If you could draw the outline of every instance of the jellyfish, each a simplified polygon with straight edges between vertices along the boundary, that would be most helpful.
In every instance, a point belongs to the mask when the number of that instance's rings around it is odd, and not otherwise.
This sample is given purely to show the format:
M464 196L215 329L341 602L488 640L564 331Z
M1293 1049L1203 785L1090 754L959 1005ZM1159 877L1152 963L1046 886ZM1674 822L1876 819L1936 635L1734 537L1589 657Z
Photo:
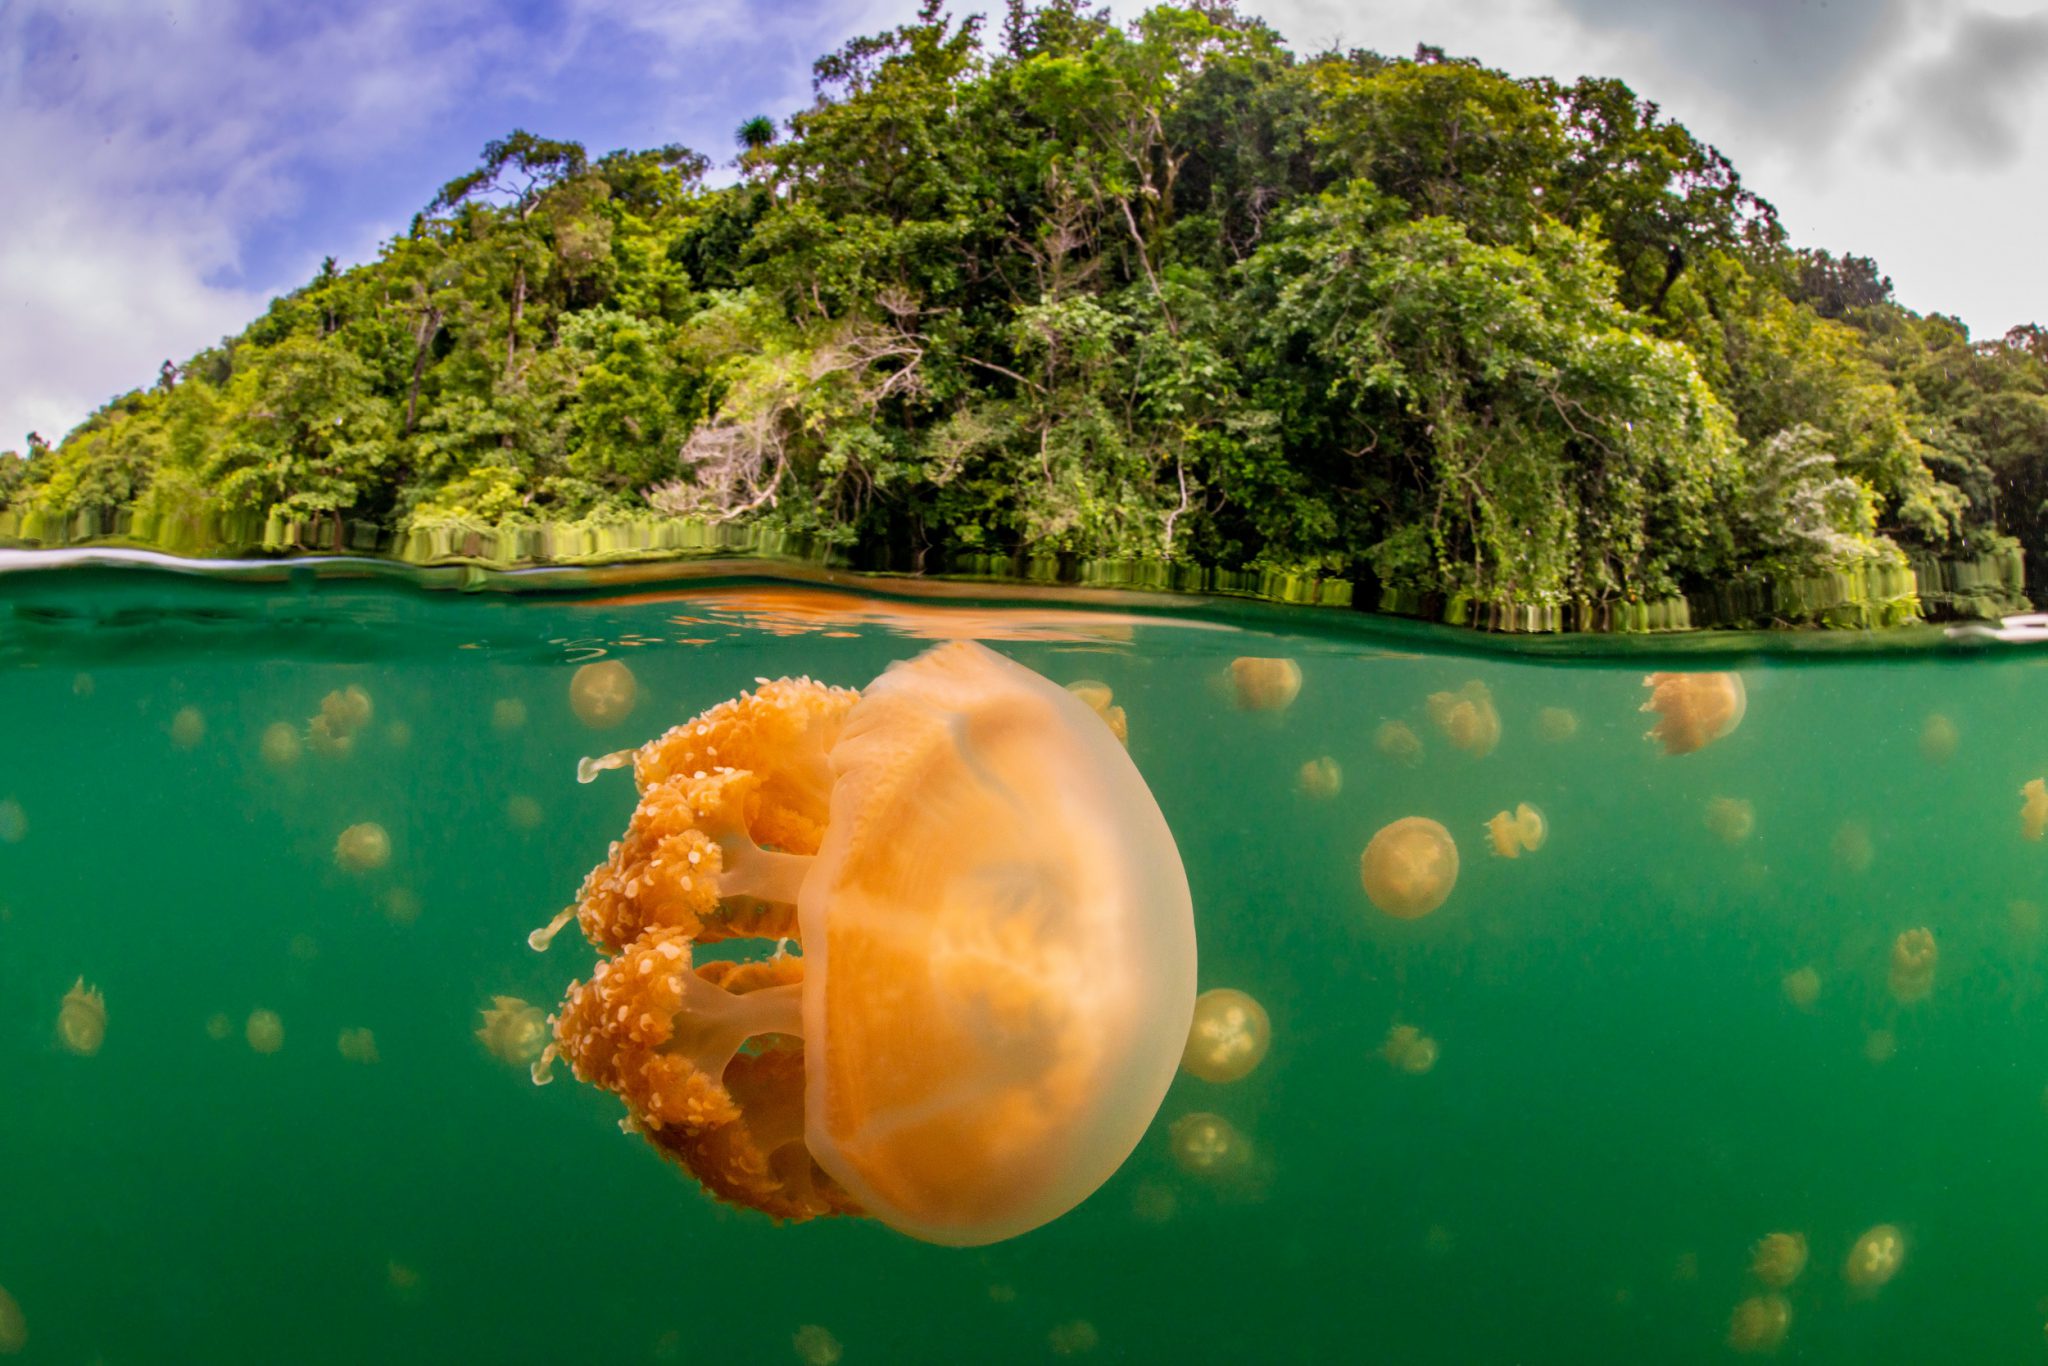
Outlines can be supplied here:
M337 839L334 854L335 862L345 870L358 873L380 869L388 864L391 854L391 843L386 829L374 822L363 822L346 828Z
M928 1242L978 1246L1056 1219L1102 1184L1135 1147L1177 1071L1194 1010L1195 944L1189 890L1171 831L1125 750L1083 700L981 645L959 640L892 667L863 693L790 678L766 683L609 762L631 763L641 800L623 836L585 881L577 904L529 940L538 949L571 917L609 958L567 992L552 1046L580 1078L620 1094L632 1128L721 1199L790 1220L861 1212ZM696 944L736 937L795 941L802 949L748 961L695 962Z
M632 711L637 700L638 682L631 669L623 661L608 659L587 664L577 669L571 679L570 698L572 710L585 725L593 729L605 729L622 723Z
M1266 1011L1258 1001L1245 992L1231 988L1215 988L1196 997L1192 1021L1180 1067L1203 1081L1226 1083L1237 1081L1257 1068L1270 1046L1270 1022Z
M4 1287L0 1287L0 1355L15 1355L24 1351L28 1337L28 1327L25 1315L18 1303Z
M2048 783L2039 777L2028 781L2022 788L2023 804L2021 812L2022 837L2030 841L2040 841L2048 831Z
M1168 1132L1174 1162L1188 1175L1211 1179L1226 1177L1248 1166L1251 1158L1251 1142L1225 1117L1209 1112L1192 1112L1175 1119Z
M1484 683L1472 680L1456 691L1442 691L1430 694L1425 702L1431 721L1453 746L1478 758L1486 757L1498 743L1501 733L1501 724L1489 690Z
M1645 737L1662 744L1668 755L1690 754L1731 733L1742 721L1746 707L1746 693L1740 676L1731 672L1705 673L1658 672L1645 676L1644 685L1652 693L1639 710L1659 714L1659 719Z
M11 798L0 799L0 843L13 844L20 843L26 836L28 825L24 809L18 800Z
M1383 912L1400 920L1424 917L1442 905L1454 888L1458 872L1458 856L1455 843L1445 826L1426 817L1413 816L1396 820L1375 833L1360 857L1361 882L1372 903Z
M224 1013L217 1012L208 1018L205 1028L208 1037L215 1042L226 1041L232 1032L231 1018Z
M806 1324L799 1327L792 1339L797 1356L807 1366L834 1366L844 1357L843 1347L835 1335L820 1325Z
M1520 803L1513 813L1504 810L1488 821L1485 826L1495 855L1511 859L1518 858L1522 852L1534 852L1540 849L1547 839L1547 823L1539 810L1527 803Z
M393 1258L387 1258L387 1288L393 1300L402 1305L418 1304L423 1297L423 1277L417 1268Z
M1155 1225L1170 1222L1178 1212L1178 1198L1171 1186L1161 1181L1147 1178L1138 1182L1133 1191L1131 1206L1133 1216L1141 1222Z
M407 887L395 887L386 892L381 900L383 913L391 923L402 926L408 926L416 922L422 909L422 903L416 892Z
M80 672L74 675L71 688L73 695L80 698L90 698L96 690L96 683L92 674L85 672Z
M372 1029L364 1028L345 1028L341 1030L338 1039L338 1051L344 1059L363 1064L374 1064L380 1060Z
M302 932L293 936L288 944L287 951L293 958L303 962L310 962L317 958L319 950L316 938L310 934Z
M1537 721L1537 731L1540 738L1551 743L1563 743L1575 737L1580 723L1577 714L1569 708L1549 706L1539 710Z
M1873 1065L1883 1065L1897 1055L1897 1038L1891 1030L1879 1028L1869 1031L1865 1037L1863 1052L1867 1061Z
M517 1066L531 1066L541 1055L548 1042L547 1022L541 1010L516 996L493 995L493 1005L482 1011L482 1025L474 1032L487 1050L502 1061Z
M515 697L506 697L495 700L492 710L492 726L500 732L510 732L524 728L528 721L528 711L524 701Z
M1846 821L1837 830L1832 846L1834 856L1838 864L1847 871L1858 874L1868 871L1874 860L1875 849L1867 827L1859 821Z
M1726 1340L1729 1347L1737 1352L1747 1354L1765 1354L1775 1352L1782 1344L1788 1330L1791 1318L1790 1304L1781 1296L1773 1294L1753 1296L1738 1303L1732 1314Z
M1095 1326L1088 1320L1077 1319L1057 1325L1048 1332L1048 1343L1055 1356L1072 1356L1085 1354L1094 1351L1100 1344L1100 1335Z
M1232 661L1228 672L1236 705L1241 709L1251 711L1277 711L1286 709L1294 702L1300 690L1302 677L1298 662L1287 658L1238 657Z
M274 1054L283 1047L284 1031L280 1017L273 1011L266 1009L257 1009L250 1014L245 1025L245 1037L250 1049L261 1054Z
M1895 1225L1881 1224L1866 1231L1854 1243L1844 1264L1844 1278L1852 1289L1862 1295L1874 1294L1894 1277L1902 1265L1906 1249L1903 1234Z
M1822 988L1822 980L1818 971L1810 964L1787 973L1780 982L1785 999L1800 1010L1807 1011L1814 1007Z
M1783 1290L1795 1282L1803 1272L1808 1260L1808 1245L1805 1236L1799 1233L1773 1232L1758 1241L1751 1250L1750 1270L1753 1277L1762 1284L1775 1290Z
M186 706L175 712L169 727L169 734L173 744L179 749L191 750L203 742L206 732L206 723L204 715L196 706Z
M355 734L367 726L374 713L374 701L360 685L351 684L345 689L331 691L323 697L319 712L309 720L306 743L318 754L343 758L352 751Z
M1932 931L1924 927L1904 931L1897 936L1891 949L1888 986L1893 998L1903 1005L1910 1005L1925 999L1932 990L1938 954Z
M1107 684L1091 679L1083 679L1066 684L1067 689L1086 704L1107 724L1119 743L1128 746L1128 719L1124 708L1113 704L1113 692Z
M1375 748L1384 757L1394 762L1411 767L1419 762L1424 752L1423 741L1410 726L1398 720L1389 719L1381 722L1375 732Z
M537 800L525 794L515 794L507 799L505 809L507 821L514 829L525 830L537 829L542 823L545 814Z
M1919 745L1922 756L1930 762L1944 763L1954 755L1958 746L1959 732L1954 722L1942 713L1931 713L1925 720L1920 734Z
M81 976L61 1000L58 1021L58 1037L68 1051L81 1056L94 1056L103 1044L106 1028L106 1012L104 998L97 988L87 986Z
M1754 833L1755 817L1753 805L1746 799L1723 797L1713 797L1707 803L1704 822L1707 829L1723 841L1732 845L1744 842Z
M1439 1049L1436 1040L1424 1034L1414 1025L1398 1024L1391 1027L1380 1049L1381 1057L1394 1069L1413 1075L1422 1075L1433 1069L1438 1059Z
M1305 762L1297 772L1297 789L1305 795L1320 800L1334 799L1342 791L1342 770L1334 759L1326 755Z
M278 721L265 728L260 741L261 759L272 768L283 769L295 765L301 757L302 743L297 730L288 722Z

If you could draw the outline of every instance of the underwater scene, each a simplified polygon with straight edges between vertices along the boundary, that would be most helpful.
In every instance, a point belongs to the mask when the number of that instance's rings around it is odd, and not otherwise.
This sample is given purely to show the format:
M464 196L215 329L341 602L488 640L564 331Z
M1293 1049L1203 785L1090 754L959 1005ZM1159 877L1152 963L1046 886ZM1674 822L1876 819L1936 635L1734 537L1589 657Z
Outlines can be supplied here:
M329 564L206 575L104 565L0 573L0 1352L33 1362L1382 1362L1396 1363L2035 1362L2048 1355L2048 709L2048 654L1926 635L1506 639L1345 613L1204 600L764 577L498 577L449 592L404 573ZM825 950L790 909L832 859L844 893L877 900L961 861L1057 863L1071 908L995 876L982 951L924 955L884 931ZM922 735L967 776L876 777L856 834L840 803L854 732L887 766L911 743L886 711L923 683L984 698L1014 687L1057 735L1002 709ZM898 1118L925 1137L868 1162L841 1121L924 1082L1000 1097L972 1130ZM923 1027L908 1000L926 972L984 988L998 1015L985 1055ZM1055 921L1136 907L1115 951L1069 952ZM1085 1034L1051 1064L1009 1046L1048 1019ZM804 1074L823 1000L849 1073ZM1010 805L915 805L952 782L992 782ZM1010 1068L1050 1076L1023 1105Z

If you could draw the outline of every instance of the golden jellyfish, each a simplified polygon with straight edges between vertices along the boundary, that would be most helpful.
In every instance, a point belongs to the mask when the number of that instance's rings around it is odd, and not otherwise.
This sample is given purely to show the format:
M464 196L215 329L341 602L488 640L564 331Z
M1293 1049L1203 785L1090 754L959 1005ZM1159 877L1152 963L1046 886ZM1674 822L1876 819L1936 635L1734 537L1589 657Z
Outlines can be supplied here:
M1133 1191L1131 1204L1133 1216L1143 1223L1161 1224L1171 1221L1178 1212L1178 1197L1171 1186L1161 1181L1148 1178L1137 1183Z
M2023 805L2020 815L2023 838L2031 841L2040 841L2048 831L2048 783L2039 777L2028 781L2022 788Z
M419 895L409 888L397 887L386 892L381 900L382 912L391 923L402 926L408 926L416 922L423 907Z
M1238 657L1229 666L1230 681L1236 705L1246 711L1278 711L1288 708L1299 694L1303 676L1297 661L1287 658Z
M1755 827L1755 815L1753 805L1746 799L1714 796L1707 804L1705 814L1705 827L1724 842L1732 845L1744 842L1753 834Z
M1108 685L1097 680L1083 679L1066 684L1066 689L1085 703L1107 724L1119 743L1128 746L1128 719L1124 708L1114 705L1112 691Z
M93 1056L100 1050L105 1036L107 1015L103 996L96 988L88 987L81 976L61 1000L58 1021L58 1037L68 1051L81 1056Z
M1923 927L1904 931L1898 935L1891 949L1887 988L1900 1004L1910 1005L1925 999L1931 993L1937 963L1938 951L1931 930Z
M283 1047L284 1031L280 1017L273 1011L266 1009L257 1009L250 1014L245 1025L245 1037L249 1047L258 1054L274 1054Z
M1518 858L1524 852L1534 852L1540 849L1547 839L1547 823L1539 810L1527 803L1520 803L1513 813L1502 811L1488 821L1485 827L1495 855L1511 859Z
M1781 988L1786 1000L1802 1011L1812 1010L1822 990L1822 980L1818 970L1809 964L1785 974L1781 981Z
M0 799L0 843L13 844L19 843L25 838L28 827L25 810L17 799Z
M203 714L197 707L185 706L175 713L169 728L169 733L173 743L178 748L188 750L195 748L203 742L206 732L206 722Z
M1191 1112L1175 1120L1169 1128L1169 1141L1173 1159L1183 1172L1193 1176L1213 1179L1228 1176L1248 1166L1251 1158L1251 1142L1225 1117L1209 1112Z
M1541 709L1538 714L1536 727L1539 737L1548 743L1563 743L1575 737L1580 724L1577 714L1569 708L1550 706Z
M373 1064L379 1061L379 1054L372 1029L365 1028L343 1028L338 1037L338 1050L343 1059L362 1064Z
M267 726L260 739L260 752L262 760L271 767L281 769L295 765L301 757L302 743L297 730L287 722L280 721Z
M799 1327L792 1339L797 1356L807 1366L834 1366L844 1357L843 1347L835 1335L821 1325L807 1324Z
M1389 719L1381 722L1375 732L1374 742L1376 750L1386 759L1407 766L1412 766L1419 762L1424 752L1423 741L1410 726L1398 720Z
M287 951L293 958L303 962L310 962L318 957L319 948L317 939L310 934L302 932L294 935L288 944Z
M1304 795L1321 800L1333 799L1342 792L1342 770L1334 759L1328 756L1322 756L1305 762L1297 772L1297 787Z
M24 1351L28 1338L28 1327L26 1317L19 1304L4 1287L0 1287L0 1355L15 1355Z
M524 701L514 696L495 700L492 710L492 726L500 732L510 732L524 728L528 721L528 711Z
M1431 721L1453 746L1478 758L1484 757L1494 749L1501 737L1501 724L1489 690L1484 683L1472 680L1456 691L1442 691L1430 694L1426 700L1426 708Z
M1391 1027L1380 1049L1381 1057L1396 1070L1413 1075L1422 1075L1432 1070L1438 1060L1439 1050L1436 1040L1424 1034L1416 1026L1402 1024Z
M1428 915L1442 905L1455 886L1459 868L1456 844L1446 827L1431 819L1417 816L1398 819L1376 832L1361 855L1360 872L1362 885L1372 903L1383 912L1398 919L1414 919Z
M1868 871L1874 861L1875 847L1867 827L1859 821L1846 821L1838 829L1832 843L1832 851L1837 864L1847 871L1858 874Z
M1758 1241L1751 1250L1750 1273L1758 1282L1775 1290L1782 1290L1793 1284L1803 1272L1808 1262L1809 1250L1805 1236L1799 1233L1773 1232Z
M1245 992L1231 988L1216 988L1198 995L1181 1063L1182 1069L1207 1082L1233 1083L1254 1071L1267 1053L1270 1043L1270 1020L1262 1004Z
M81 672L74 675L72 682L72 692L75 697L88 698L92 696L97 688L94 678L90 673Z
M1782 1345L1791 1321L1791 1305L1781 1296L1773 1294L1754 1296L1739 1302L1732 1313L1726 1341L1731 1350L1746 1354L1766 1354L1774 1352Z
M1730 672L1704 673L1657 672L1645 676L1644 683L1651 695L1639 710L1659 716L1645 737L1662 744L1668 755L1693 753L1733 732L1741 724L1746 708L1746 692L1740 675Z
M507 799L505 809L507 821L514 828L520 830L535 830L543 823L544 813L538 801L529 795L515 794Z
M540 1057L548 1042L547 1022L542 1010L515 996L493 995L493 1006L483 1009L481 1026L475 1031L476 1036L493 1055L506 1063L519 1066L530 1066Z
M1919 747L1924 758L1933 763L1944 763L1955 755L1959 741L1959 732L1954 722L1944 714L1932 713L1925 719L1919 739Z
M1882 1065L1895 1058L1897 1050L1897 1038L1891 1030L1879 1028L1866 1033L1863 1051L1866 1060L1873 1065Z
M318 754L331 757L344 757L352 751L356 734L368 725L374 713L374 703L368 692L358 685L351 684L345 689L330 691L322 700L319 712L312 717L307 727L306 744Z
M1100 1333L1090 1321L1077 1319L1057 1325L1048 1332L1048 1342L1053 1354L1059 1356L1072 1356L1085 1354L1094 1351L1100 1344Z
M346 828L337 839L334 854L335 862L345 870L359 873L379 869L387 865L391 856L391 841L384 827L374 822L363 822Z
M395 1302L404 1305L417 1305L423 1299L423 1277L417 1268L393 1258L387 1258L386 1278L388 1291Z
M208 1037L215 1042L223 1042L229 1038L233 1028L231 1018L224 1013L217 1013L208 1018L205 1028Z
M1895 1225L1881 1224L1866 1231L1854 1243L1844 1264L1844 1278L1853 1290L1864 1295L1874 1294L1895 1276L1902 1265L1906 1250L1903 1233Z
M384 732L386 743L395 750L403 750L409 748L413 739L413 731L410 724L401 720L394 720L387 725Z
M585 725L594 729L606 729L624 722L636 705L638 690L637 677L623 661L607 659L583 665L572 676L569 692L572 710Z
M765 683L634 750L583 767L632 766L640 802L623 836L584 882L577 904L529 940L539 949L571 916L608 959L566 993L553 1045L581 1079L616 1091L633 1128L721 1199L787 1219L862 1213L918 1238L953 1245L988 1244L1035 1228L1079 1204L1119 1167L1140 1139L1178 1070L1195 1004L1195 944L1191 903L1176 843L1143 779L1101 719L1075 695L979 644L959 640L893 666L861 693L794 678ZM696 943L738 938L792 940L803 950L750 961L694 962Z

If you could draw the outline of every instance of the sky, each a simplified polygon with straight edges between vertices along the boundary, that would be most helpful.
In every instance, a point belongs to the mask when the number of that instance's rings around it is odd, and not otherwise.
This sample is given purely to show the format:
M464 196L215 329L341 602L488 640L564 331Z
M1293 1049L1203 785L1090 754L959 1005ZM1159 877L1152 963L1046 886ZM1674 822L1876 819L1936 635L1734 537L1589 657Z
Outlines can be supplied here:
M243 326L332 255L345 266L372 258L449 179L474 165L484 142L518 127L604 151L681 142L725 160L739 122L760 112L782 119L810 101L810 61L845 41L910 19L917 0L338 0L0 0L0 448L19 448L31 429L54 441L99 405ZM1777 205L1795 244L1874 256L1909 308L1955 314L1980 338L2048 316L2048 252L2041 248L2040 210L2048 207L2048 10L2036 0L1239 0L1306 54L1333 44L1404 55L1426 42L1518 75L1617 75L1730 156L1750 187ZM954 13L1000 12L1000 0L953 0ZM1143 6L1119 0L1111 8L1127 19Z

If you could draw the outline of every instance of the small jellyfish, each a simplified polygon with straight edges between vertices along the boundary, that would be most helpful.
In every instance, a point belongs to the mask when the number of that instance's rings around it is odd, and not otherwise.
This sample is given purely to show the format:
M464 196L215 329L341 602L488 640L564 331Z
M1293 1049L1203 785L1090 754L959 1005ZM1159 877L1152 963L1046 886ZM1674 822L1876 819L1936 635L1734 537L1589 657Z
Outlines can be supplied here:
M1398 819L1376 832L1360 857L1360 875L1364 890L1376 908L1395 918L1412 919L1426 916L1441 906L1453 890L1458 874L1458 856L1455 842L1446 828L1432 819L1417 816Z
M1420 761L1424 752L1423 741L1411 727L1398 720L1389 719L1381 722L1375 732L1375 748L1385 758L1393 762L1412 767Z
M332 691L323 698L319 715L326 721L330 732L339 735L352 735L367 725L374 714L374 702L365 689L358 685L351 684L344 689Z
M1809 964L1787 973L1781 981L1781 987L1786 1000L1802 1011L1811 1010L1817 1001L1822 988L1822 980L1818 970Z
M1251 1154L1250 1141L1225 1118L1211 1112L1191 1112L1174 1121L1169 1130L1171 1151L1176 1164L1189 1175L1211 1179L1226 1176L1248 1166Z
M1148 1178L1138 1182L1133 1190L1131 1206L1133 1216L1141 1222L1155 1225L1170 1222L1178 1212L1178 1198L1171 1186L1161 1181Z
M1534 852L1540 849L1547 839L1547 824L1540 810L1527 803L1520 803L1512 813L1504 810L1488 821L1485 827L1495 855L1515 860L1524 852Z
M413 730L410 724L402 720L394 720L385 727L385 741L393 750L403 750L409 748L413 739Z
M58 1019L59 1039L67 1050L81 1056L94 1056L103 1044L106 1028L106 1011L103 996L96 988L88 987L81 976L62 998Z
M302 743L297 730L287 722L279 721L268 726L263 733L260 742L261 759L272 768L283 769L295 765L301 757Z
M2028 781L2022 788L2023 804L2020 816L2023 837L2030 841L2040 841L2048 831L2048 783L2039 777Z
M72 682L72 692L75 697L84 698L92 697L96 689L96 684L94 678L90 673L81 672L74 675Z
M0 1287L0 1355L15 1355L24 1351L28 1337L28 1324L24 1313L18 1303L4 1287Z
M1911 1005L1925 999L1931 993L1939 953L1931 930L1923 927L1904 931L1898 935L1891 948L1888 987L1894 999L1903 1005Z
M792 1339L796 1355L808 1366L834 1366L843 1358L844 1350L836 1336L820 1325L806 1324L799 1327Z
M392 1258L387 1258L387 1288L393 1300L401 1305L411 1305L419 1303L423 1296L423 1277L415 1267Z
M275 1054L283 1046L284 1030L280 1017L273 1011L266 1009L257 1009L250 1014L245 1025L245 1037L250 1049L261 1054Z
M12 798L0 799L0 843L15 844L21 842L26 836L28 825L25 812L20 802Z
M342 1028L338 1038L338 1051L344 1059L363 1064L373 1064L379 1061L379 1055L372 1029L364 1028Z
M1094 1351L1100 1344L1100 1335L1095 1326L1087 1320L1077 1319L1054 1326L1048 1334L1048 1342L1055 1356L1072 1356L1085 1354Z
M408 926L416 922L422 909L422 903L416 892L407 887L395 887L386 892L381 900L383 913L391 923L402 926Z
M1708 801L1705 812L1705 824L1707 829L1724 842L1732 845L1744 842L1754 833L1755 815L1752 803L1745 799L1726 797L1714 797Z
M1731 1316L1726 1341L1731 1350L1746 1354L1766 1354L1774 1352L1782 1345L1791 1321L1791 1306L1781 1295L1755 1295L1738 1303Z
M1413 1075L1423 1075L1432 1070L1438 1060L1439 1048L1435 1039L1422 1033L1415 1025L1398 1024L1391 1027L1380 1049L1381 1057L1396 1070Z
M500 732L510 732L524 728L528 721L528 711L524 701L515 697L506 697L495 700L492 710L492 726Z
M203 714L196 706L186 706L175 713L169 728L169 734L175 747L186 750L194 749L204 740L206 732L206 722Z
M513 828L521 830L533 830L540 826L544 818L542 808L535 798L522 794L515 794L507 799L505 810L507 821Z
M625 721L637 702L638 683L632 671L623 661L607 659L584 665L576 670L572 678L569 691L572 710L585 725L594 729L608 728Z
M1580 723L1577 714L1569 708L1551 706L1540 709L1537 720L1537 731L1540 738L1548 743L1563 743L1575 737Z
M1920 752L1929 762L1944 763L1954 755L1958 746L1959 732L1954 722L1943 713L1932 713L1925 719L1919 739Z
M548 1043L548 1026L542 1010L515 996L493 995L493 1005L482 1011L482 1025L474 1032L487 1050L502 1061L515 1066L529 1066L537 1060Z
M1644 677L1644 685L1652 693L1639 710L1658 714L1659 720L1646 734L1646 738L1661 743L1668 755L1690 754L1733 732L1741 724L1746 708L1746 692L1740 676L1732 672L1690 673L1655 672Z
M302 932L294 935L288 943L287 950L291 957L302 962L310 962L318 958L319 948L317 939L309 933Z
M1326 755L1305 762L1297 772L1297 787L1304 795L1321 800L1333 799L1342 792L1342 771L1334 759Z
M1220 987L1198 995L1181 1065L1184 1071L1211 1083L1236 1082L1257 1068L1270 1046L1270 1022L1266 1011L1257 1000L1241 990Z
M1847 871L1858 874L1868 871L1874 861L1875 848L1867 827L1859 821L1846 821L1838 829L1832 844L1832 849L1836 862Z
M1883 1065L1897 1055L1897 1038L1891 1030L1879 1028L1869 1031L1865 1037L1863 1052L1867 1061L1873 1065Z
M224 1013L218 1012L208 1018L205 1027L205 1031L210 1039L216 1042L226 1041L231 1035L233 1026L230 1017Z
M1906 1250L1903 1234L1895 1225L1881 1224L1866 1231L1854 1243L1844 1265L1844 1278L1852 1289L1862 1295L1874 1294L1894 1277L1902 1265Z
M374 822L363 822L346 828L338 837L334 852L335 862L344 870L361 873L383 868L391 858L391 841L384 827Z
M1066 684L1066 689L1085 703L1107 724L1119 743L1128 747L1128 719L1124 708L1114 705L1112 691L1108 685L1097 680L1083 679Z
M1751 1250L1750 1272L1759 1283L1776 1290L1783 1290L1795 1282L1803 1272L1807 1264L1809 1252L1806 1237L1801 1233L1773 1232L1758 1241Z
M1230 681L1236 705L1246 711L1277 711L1286 709L1294 702L1300 690L1302 677L1297 661L1285 658L1239 657L1232 661L1229 668Z
M1430 694L1426 700L1426 707L1432 722L1453 746L1478 758L1484 757L1494 749L1501 737L1501 724L1489 690L1484 683L1472 680L1456 691L1442 691Z

